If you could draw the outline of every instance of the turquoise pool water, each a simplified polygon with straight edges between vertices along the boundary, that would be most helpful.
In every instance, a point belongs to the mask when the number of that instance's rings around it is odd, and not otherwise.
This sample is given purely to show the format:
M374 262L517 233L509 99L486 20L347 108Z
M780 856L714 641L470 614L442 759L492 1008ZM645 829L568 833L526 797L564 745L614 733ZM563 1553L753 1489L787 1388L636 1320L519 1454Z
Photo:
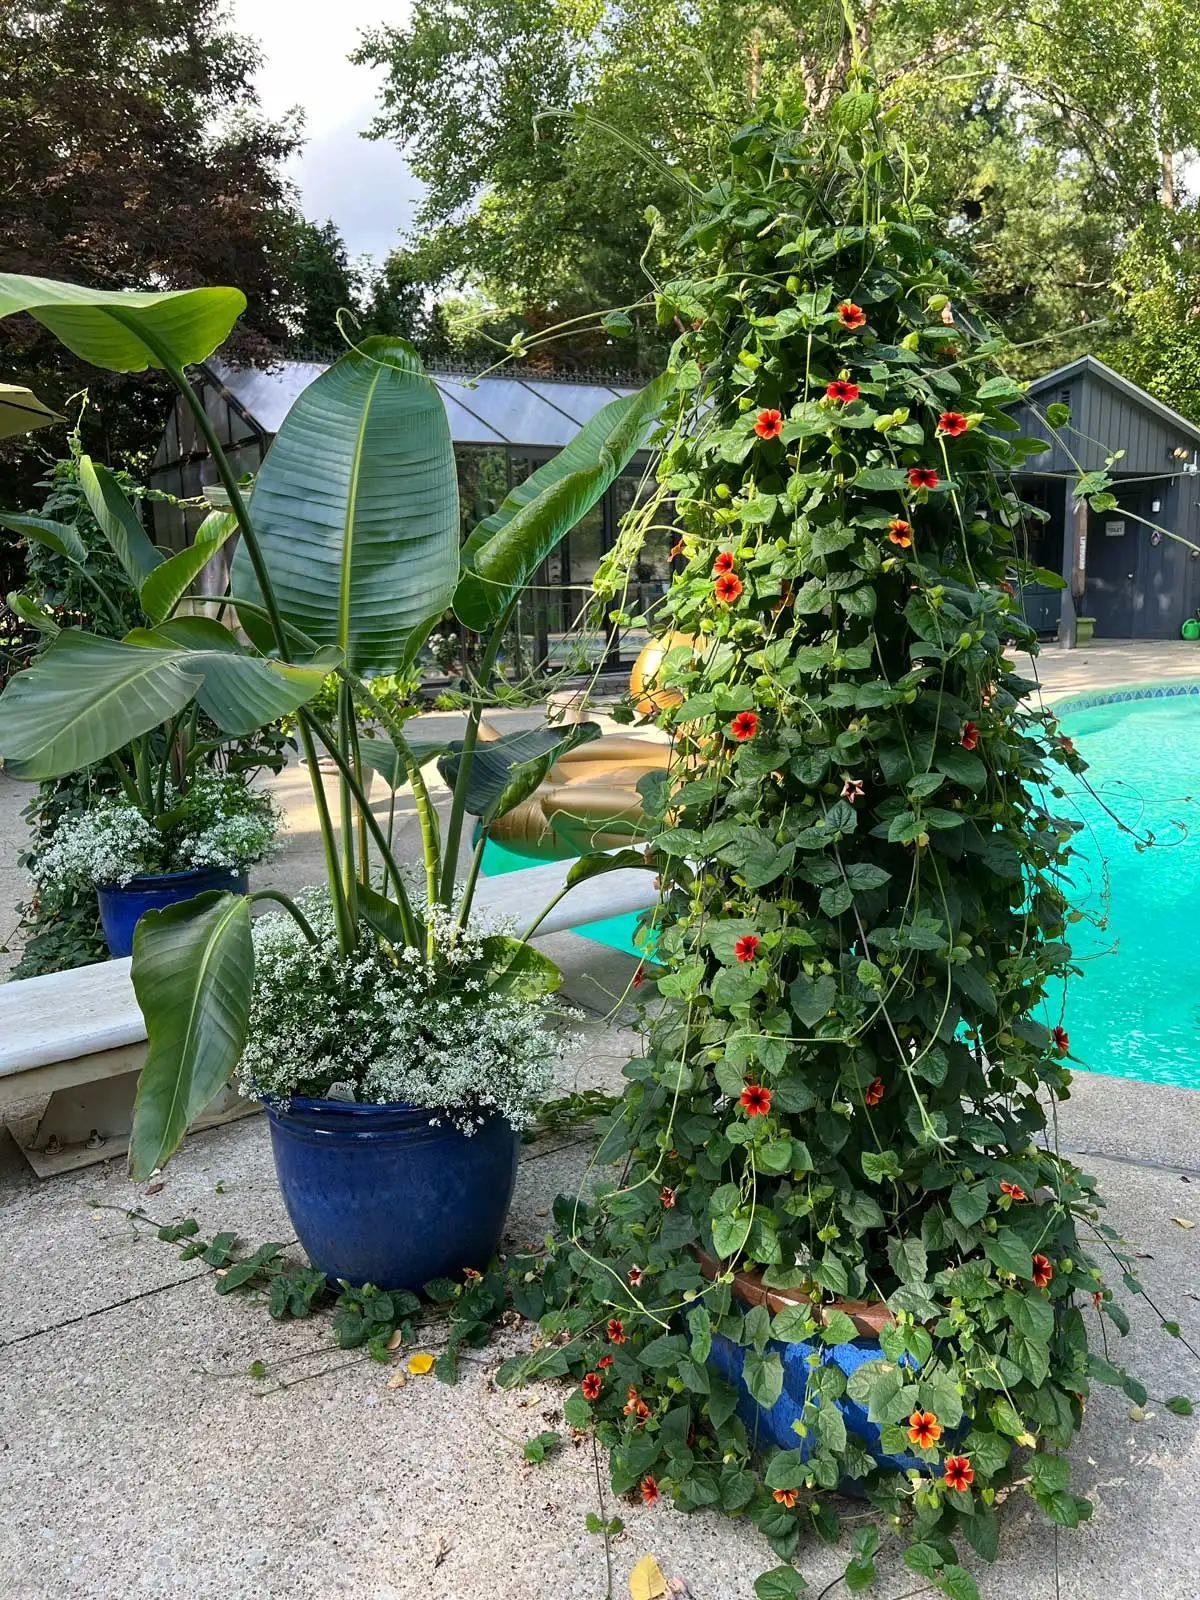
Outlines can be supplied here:
M1092 1071L1200 1089L1200 695L1180 695L1088 706L1061 716L1061 726L1090 765L1088 776L1095 798L1070 779L1068 812L1084 822L1068 893L1075 905L1103 923L1078 922L1068 935L1082 974L1068 983L1064 1019L1073 1058ZM1141 851L1122 823L1141 839L1153 834L1155 843Z
M1086 915L1068 934L1082 974L1069 982L1063 1016L1075 1065L1096 1072L1200 1089L1200 693L1063 708L1061 726L1091 766L1087 777L1095 796L1067 775L1068 800L1057 804L1086 825L1077 840L1068 897ZM634 942L637 914L580 925L577 933L635 955L643 953ZM529 860L489 843L482 868L489 875L527 868ZM1151 835L1156 843L1139 851L1136 841ZM1048 1023L1059 1021L1058 1003Z

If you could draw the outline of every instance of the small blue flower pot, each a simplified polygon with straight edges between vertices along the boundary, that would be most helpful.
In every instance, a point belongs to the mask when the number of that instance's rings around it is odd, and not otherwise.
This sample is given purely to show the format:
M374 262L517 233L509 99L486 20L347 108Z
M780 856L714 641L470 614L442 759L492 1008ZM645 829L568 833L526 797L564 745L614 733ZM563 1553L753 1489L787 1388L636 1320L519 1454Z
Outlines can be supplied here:
M288 1214L312 1265L333 1280L418 1291L434 1277L460 1278L465 1267L483 1271L497 1250L514 1191L520 1136L496 1113L469 1137L460 1132L446 1114L402 1104L377 1105L292 1097L286 1110L266 1102L277 1173Z
M811 1428L803 1438L792 1427L801 1419L813 1356L822 1364L836 1364L847 1377L865 1362L887 1360L878 1340L864 1336L848 1343L830 1346L814 1341L792 1343L770 1340L766 1348L779 1356L783 1366L783 1390L771 1408L763 1408L750 1394L742 1377L746 1349L722 1335L714 1334L708 1363L738 1391L737 1413L747 1428L752 1446L761 1448L768 1445L799 1452L801 1460L807 1460L816 1445ZM865 1408L844 1395L836 1402L848 1432L879 1466L902 1472L914 1469L928 1474L930 1465L914 1453L884 1454L882 1447L880 1425L870 1421ZM846 1493L861 1493L849 1479L841 1486Z
M97 888L100 920L112 957L126 957L132 954L134 928L144 912L189 900L207 890L225 890L237 894L248 893L248 875L221 868L203 868L175 873L134 877L124 886L108 885Z

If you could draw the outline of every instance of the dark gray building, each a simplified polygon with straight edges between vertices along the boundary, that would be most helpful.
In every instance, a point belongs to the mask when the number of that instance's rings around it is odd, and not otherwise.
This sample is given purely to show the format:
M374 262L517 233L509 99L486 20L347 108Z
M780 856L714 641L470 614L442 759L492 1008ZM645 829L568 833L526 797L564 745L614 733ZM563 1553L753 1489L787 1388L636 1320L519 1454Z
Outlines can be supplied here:
M1030 559L1068 579L1066 592L1031 586L1023 596L1027 618L1043 633L1059 632L1065 642L1073 642L1075 616L1094 618L1096 638L1177 639L1182 623L1200 607L1200 549L1200 533L1200 428L1089 354L1033 382L1014 414L1023 435L1046 439L1051 449L1030 459L1017 484L1024 499L1046 511L1049 521L1028 525ZM1118 507L1098 514L1070 493L1081 471L1103 471L1108 456L1123 452L1109 470ZM1045 421L1046 409L1057 402L1070 407L1069 423L1052 430Z

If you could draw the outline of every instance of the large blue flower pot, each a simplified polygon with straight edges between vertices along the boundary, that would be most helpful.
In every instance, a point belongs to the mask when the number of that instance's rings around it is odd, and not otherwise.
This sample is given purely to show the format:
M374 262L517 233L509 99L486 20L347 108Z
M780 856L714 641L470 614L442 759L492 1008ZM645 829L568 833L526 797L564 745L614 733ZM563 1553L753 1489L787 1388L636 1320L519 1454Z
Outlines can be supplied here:
M806 1388L814 1357L822 1364L835 1364L848 1376L865 1362L887 1359L877 1339L863 1336L849 1343L828 1346L816 1341L792 1343L770 1340L766 1348L779 1356L783 1366L783 1390L773 1406L765 1409L751 1396L742 1377L746 1349L722 1335L714 1334L709 1364L738 1391L737 1414L746 1425L752 1445L800 1451L801 1460L806 1460L816 1445L811 1429L804 1438L797 1434L792 1424L799 1421L804 1408ZM902 1472L914 1469L928 1474L930 1465L914 1453L884 1454L882 1447L880 1425L869 1421L866 1409L844 1394L836 1403L849 1433L879 1465ZM847 1481L842 1488L855 1493L854 1483Z
M188 900L207 890L226 890L238 894L248 893L248 875L221 868L203 868L175 873L134 877L125 886L109 885L97 888L100 921L113 958L132 955L134 928L144 912Z
M286 1111L267 1103L276 1168L289 1217L312 1264L332 1279L382 1288L419 1290L434 1277L460 1277L465 1268L484 1270L499 1244L516 1180L520 1136L497 1114L468 1138L442 1113L436 1126L431 1111L402 1104L375 1105L293 1097Z

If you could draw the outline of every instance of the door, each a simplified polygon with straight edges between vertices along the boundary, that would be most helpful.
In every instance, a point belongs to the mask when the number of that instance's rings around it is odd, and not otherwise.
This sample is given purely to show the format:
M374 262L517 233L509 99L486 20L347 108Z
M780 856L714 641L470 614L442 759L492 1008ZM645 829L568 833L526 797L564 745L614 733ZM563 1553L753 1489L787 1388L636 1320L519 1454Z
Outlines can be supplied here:
M1122 515L1122 507L1100 514L1089 510L1085 570L1086 580L1084 604L1080 614L1095 618L1094 635L1099 638L1132 638L1134 634L1135 599L1137 592L1139 549L1138 523ZM1123 505L1140 512L1139 496L1122 496ZM1120 494L1119 484L1114 492Z
M1149 639L1177 638L1187 610L1190 553L1188 547L1168 536L1171 531L1189 532L1182 524L1188 509L1187 496L1194 492L1189 479L1180 479L1165 486L1158 494L1149 496L1142 513L1159 528L1139 527L1139 557L1137 591L1135 600L1134 637ZM1152 507L1157 499L1159 506L1157 513Z

